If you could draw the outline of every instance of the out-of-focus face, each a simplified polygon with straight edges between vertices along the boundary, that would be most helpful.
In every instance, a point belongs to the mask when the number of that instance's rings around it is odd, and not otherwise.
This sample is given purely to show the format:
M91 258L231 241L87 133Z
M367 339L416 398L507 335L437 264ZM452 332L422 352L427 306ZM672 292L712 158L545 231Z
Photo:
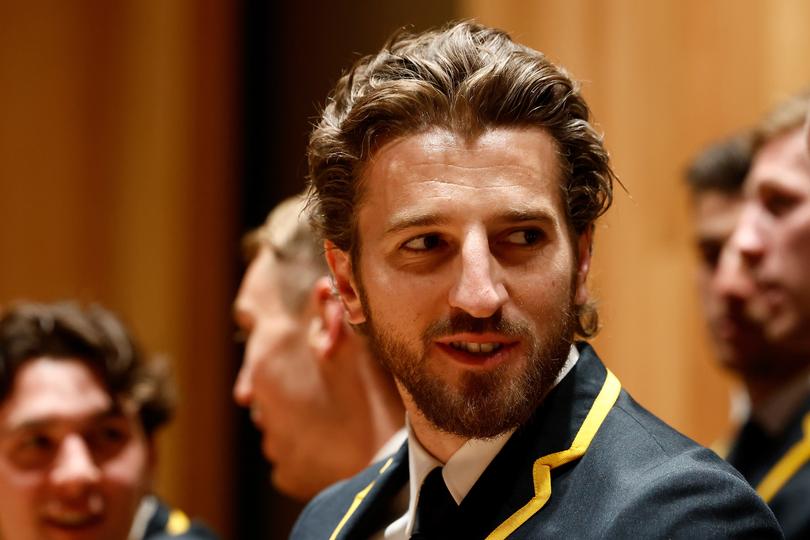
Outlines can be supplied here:
M494 435L523 422L556 377L570 347L573 301L584 302L588 296L584 284L589 262L589 237L572 243L561 199L559 164L554 140L540 129L499 128L490 130L470 142L440 128L390 141L377 151L365 170L363 198L357 214L360 246L359 266L352 272L346 252L333 252L331 263L353 323L365 323L374 349L394 374L410 414L420 413L441 430L467 437Z
M246 336L244 359L234 389L235 400L242 406L250 407L252 419L263 435L262 447L264 455L273 463L272 480L278 489L296 498L307 499L329 484L344 476L335 476L327 446L333 441L340 444L345 438L340 422L332 422L333 410L338 404L332 404L315 357L308 344L310 317L307 311L297 316L283 304L278 277L280 272L291 270L281 267L270 248L262 247L245 274L235 304L235 320Z
M706 190L695 195L693 219L699 254L698 285L705 315L719 360L727 368L739 371L758 369L759 363L768 360L764 350L765 345L760 326L747 315L746 306L755 289L745 268L735 263L733 254L725 253L730 248L726 245L733 232L743 205L742 194L717 190ZM726 260L721 264L723 254Z
M763 326L767 338L781 348L792 353L810 352L810 255L810 158L807 152L803 128L798 127L765 144L756 155L745 187L746 202L733 237L734 248L739 251L757 286L757 294L749 304L748 310Z
M126 405L117 407L98 379L82 361L42 357L26 362L17 373L11 394L0 407L0 537L6 540L126 540L135 512L151 481L150 447L135 411Z

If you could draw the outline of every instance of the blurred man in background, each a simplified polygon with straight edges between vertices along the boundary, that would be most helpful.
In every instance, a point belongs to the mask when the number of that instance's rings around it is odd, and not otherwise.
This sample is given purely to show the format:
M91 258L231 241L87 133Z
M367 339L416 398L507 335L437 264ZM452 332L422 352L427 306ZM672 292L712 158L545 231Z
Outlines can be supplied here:
M759 325L749 319L745 311L745 301L753 284L739 283L736 288L719 287L719 265L721 254L736 225L743 203L742 187L751 164L751 148L748 134L741 134L710 146L697 156L687 171L686 178L691 193L694 232L699 254L698 285L705 314L717 357L723 367L739 374L747 386L756 386L762 365L767 365L769 353Z
M346 323L343 307L334 292L320 245L309 227L302 197L294 197L279 204L269 215L264 225L249 235L245 240L251 260L235 302L235 319L246 340L244 361L234 387L234 397L238 404L250 408L252 419L263 434L263 453L272 463L272 481L280 491L299 500L307 500L328 485L354 474L376 460L395 451L404 440L404 409L392 378L368 351L366 341Z
M736 317L743 322L729 326L728 336L736 335L741 327L749 334L741 338L745 350L740 356L748 360L732 365L740 375L750 399L750 414L730 448L727 460L738 469L771 507L784 530L786 538L810 538L810 369L810 161L805 124L809 96L805 93L780 105L755 128L750 143L752 162L744 184L744 198L733 233L722 249L715 278L716 296L734 299Z
M105 540L212 539L216 537L199 524L193 523L180 511L170 509L150 493L156 458L154 443L155 431L171 418L172 408L166 370L154 362L146 362L124 326L110 313L97 306L86 308L70 303L48 305L22 303L0 314L0 538L7 540L40 540L68 538L79 540Z

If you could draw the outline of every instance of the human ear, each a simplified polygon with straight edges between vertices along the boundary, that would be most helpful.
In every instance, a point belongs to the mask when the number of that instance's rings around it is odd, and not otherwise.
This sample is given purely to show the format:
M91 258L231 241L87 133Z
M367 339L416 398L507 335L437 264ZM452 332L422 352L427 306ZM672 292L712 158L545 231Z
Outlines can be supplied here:
M311 300L314 305L313 316L310 323L308 340L319 360L325 360L331 357L339 344L339 340L344 330L344 311L341 305L341 301L334 295L331 279L325 275L316 281L311 292Z
M587 279L590 267L592 252L592 245L594 225L590 224L584 232L580 234L577 243L577 261L574 301L576 305L583 305L587 303L589 299L589 293L587 287Z
M359 294L354 278L350 255L330 241L326 240L324 244L326 259L332 273L337 292L343 304L347 321L352 324L361 324L366 320Z

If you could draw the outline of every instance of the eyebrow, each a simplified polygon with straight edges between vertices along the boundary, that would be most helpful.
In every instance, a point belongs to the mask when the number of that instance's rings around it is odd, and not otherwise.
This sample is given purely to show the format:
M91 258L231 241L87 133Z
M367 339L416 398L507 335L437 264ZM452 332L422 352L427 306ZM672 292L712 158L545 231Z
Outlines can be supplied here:
M48 415L48 416L26 420L8 426L0 430L0 435L10 434L19 432L34 431L46 428L53 424L57 424L63 421L64 417L57 415ZM87 418L83 418L78 421L79 424L91 424L100 421L124 416L123 410L119 404L112 404L106 409L93 414Z
M423 214L407 215L401 217L394 216L391 223L385 230L386 235L393 234L410 228L427 227L447 224L451 219L435 214ZM541 208L526 210L510 209L497 215L487 220L499 223L516 223L533 222L554 223L551 211Z

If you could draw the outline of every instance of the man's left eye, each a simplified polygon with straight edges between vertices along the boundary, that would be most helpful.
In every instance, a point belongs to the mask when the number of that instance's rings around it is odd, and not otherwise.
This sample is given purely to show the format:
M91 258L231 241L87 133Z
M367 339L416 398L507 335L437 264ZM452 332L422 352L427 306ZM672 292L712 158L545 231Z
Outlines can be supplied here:
M537 243L542 239L543 235L542 231L535 229L523 230L515 231L506 236L506 241L509 243L519 245L532 245Z
M441 244L441 239L438 235L430 234L416 237L403 244L404 248L411 251L428 251L436 248Z

